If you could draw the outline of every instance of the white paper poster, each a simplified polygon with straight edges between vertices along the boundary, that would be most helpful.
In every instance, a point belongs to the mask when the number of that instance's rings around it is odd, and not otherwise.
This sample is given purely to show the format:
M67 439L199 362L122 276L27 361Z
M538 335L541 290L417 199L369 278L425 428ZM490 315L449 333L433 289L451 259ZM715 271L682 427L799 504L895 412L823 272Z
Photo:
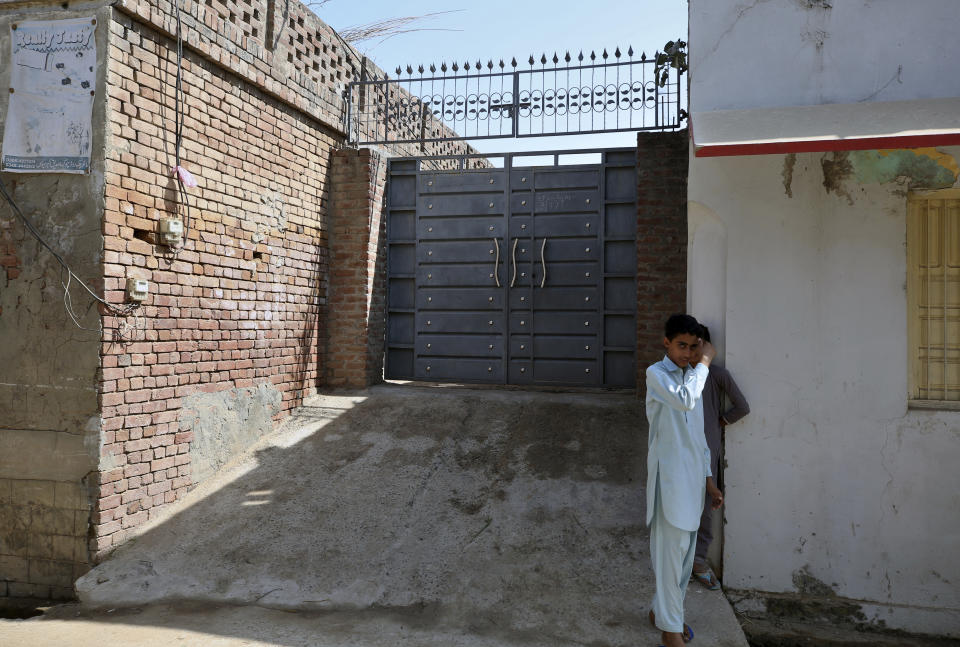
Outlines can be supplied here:
M9 101L2 147L2 167L4 171L38 173L83 173L89 170L92 135L92 110L96 86L97 58L95 37L96 21L93 17L49 21L18 22L11 25L11 46L12 50Z

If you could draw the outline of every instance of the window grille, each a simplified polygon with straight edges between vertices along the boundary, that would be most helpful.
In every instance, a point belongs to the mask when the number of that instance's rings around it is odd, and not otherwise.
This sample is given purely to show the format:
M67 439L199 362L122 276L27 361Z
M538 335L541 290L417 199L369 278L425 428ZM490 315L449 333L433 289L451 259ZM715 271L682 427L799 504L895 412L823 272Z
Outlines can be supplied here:
M915 403L960 403L960 190L951 190L911 193L908 198L907 251L910 383L910 400Z

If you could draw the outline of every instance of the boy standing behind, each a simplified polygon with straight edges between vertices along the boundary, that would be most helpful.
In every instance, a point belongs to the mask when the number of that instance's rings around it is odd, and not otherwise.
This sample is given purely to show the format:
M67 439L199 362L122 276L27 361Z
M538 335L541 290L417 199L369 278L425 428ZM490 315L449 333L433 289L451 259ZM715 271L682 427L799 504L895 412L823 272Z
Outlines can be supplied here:
M702 398L703 404L705 438L711 454L711 469L718 487L722 487L720 471L720 457L722 449L722 436L724 427L741 419L749 413L749 406L731 374L724 368L711 363ZM693 576L702 584L711 590L718 590L721 585L707 563L707 552L713 539L712 528L712 507L705 504L701 518L693 569ZM709 330L706 326L701 326L701 341L711 342ZM723 399L724 394L728 397L732 406L724 412ZM696 352L690 361L695 363L700 359Z
M693 567L697 533L706 493L710 495L715 509L722 505L722 495L713 483L710 467L710 454L704 436L702 394L715 351L709 342L703 343L702 357L694 369L689 366L691 356L699 350L700 324L691 316L677 313L666 321L664 342L666 357L646 370L646 410L649 426L647 497L646 523L650 526L651 556L657 585L649 618L661 631L664 647L679 647L693 638L693 630L683 622L683 606L686 589Z

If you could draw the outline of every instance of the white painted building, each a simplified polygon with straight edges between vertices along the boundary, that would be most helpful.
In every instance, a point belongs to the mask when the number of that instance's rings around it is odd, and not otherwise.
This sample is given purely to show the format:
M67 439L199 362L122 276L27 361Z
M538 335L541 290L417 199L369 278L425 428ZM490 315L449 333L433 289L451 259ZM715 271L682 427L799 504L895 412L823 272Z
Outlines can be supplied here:
M690 0L690 93L693 142L689 178L689 309L711 326L726 363L750 402L752 414L728 429L723 577L729 595L741 608L760 613L790 610L839 622L874 623L915 632L960 636L960 182L960 38L960 7L955 0Z

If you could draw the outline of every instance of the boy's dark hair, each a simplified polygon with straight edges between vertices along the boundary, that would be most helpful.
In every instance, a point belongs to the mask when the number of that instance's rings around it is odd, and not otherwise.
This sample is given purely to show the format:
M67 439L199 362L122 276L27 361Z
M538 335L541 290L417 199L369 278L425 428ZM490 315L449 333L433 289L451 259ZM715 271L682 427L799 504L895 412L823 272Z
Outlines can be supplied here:
M710 334L709 330L707 326L701 324L701 334L699 335L702 340L710 343L711 341Z
M701 331L701 326L693 316L685 314L674 314L667 319L665 326L665 337L669 340L671 340L680 334L689 334L699 338Z

